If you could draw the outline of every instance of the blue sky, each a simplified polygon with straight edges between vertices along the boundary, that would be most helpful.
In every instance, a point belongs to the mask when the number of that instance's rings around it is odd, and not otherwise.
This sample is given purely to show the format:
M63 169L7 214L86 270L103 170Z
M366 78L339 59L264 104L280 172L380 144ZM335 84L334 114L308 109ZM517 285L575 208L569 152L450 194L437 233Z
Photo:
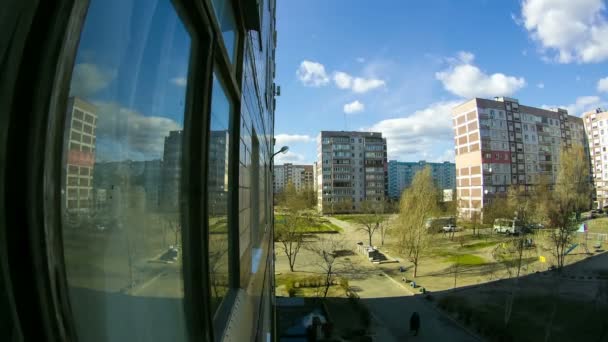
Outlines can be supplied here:
M277 5L277 84L281 86L281 95L277 100L276 126L277 148L284 144L290 145L290 153L278 156L278 162L312 163L316 157L316 137L321 130L375 130L383 132L388 138L389 159L409 161L424 159L430 161L453 160L450 109L456 104L472 97L510 96L529 106L566 107L574 116L597 107L605 107L608 89L608 26L604 0L556 0L495 1L487 0L452 1L444 0L412 1L383 1L311 0L307 1L279 1Z
M161 159L163 153L164 137L169 135L169 131L183 129L186 82L191 42L190 37L170 2L159 0L155 1L141 0L125 1L119 0L91 1L91 3L80 39L71 86L71 93L95 104L98 116L96 161L101 161L130 159L135 160Z

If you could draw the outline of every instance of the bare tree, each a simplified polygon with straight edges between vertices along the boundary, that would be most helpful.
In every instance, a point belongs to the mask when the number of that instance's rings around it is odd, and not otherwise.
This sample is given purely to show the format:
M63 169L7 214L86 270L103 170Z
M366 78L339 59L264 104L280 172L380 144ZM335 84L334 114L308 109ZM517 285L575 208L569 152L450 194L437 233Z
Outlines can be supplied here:
M420 259L430 243L430 234L427 230L425 223L427 219L439 212L439 193L433 182L430 166L416 173L410 187L403 192L400 204L399 224L396 228L395 232L397 236L397 245L401 253L407 253L409 259L414 265L414 272L413 276L416 277Z
M324 291L323 296L325 299L336 274L336 268L338 259L340 256L340 252L344 250L344 241L340 238L334 235L331 236L320 238L318 242L307 246L307 249L314 253L318 258L317 265L323 272Z
M178 246L179 245L181 229L181 225L179 215L175 214L168 214L165 218L166 225L173 234L174 236L174 246Z
M378 229L380 233L381 241L381 245L384 246L385 240L388 232L389 233L390 231L392 226L388 219L384 221L380 222Z
M355 216L355 221L360 224L357 229L365 232L368 236L369 246L374 245L372 240L374 233L378 230L382 230L386 219L385 213L386 205L383 201L368 201L361 202L361 207L362 215ZM382 237L382 245L384 242L384 237Z
M275 229L275 240L281 243L284 252L288 259L290 269L293 273L297 256L304 242L304 236L302 226L304 220L300 214L296 212L290 212L283 215L282 221L276 222Z

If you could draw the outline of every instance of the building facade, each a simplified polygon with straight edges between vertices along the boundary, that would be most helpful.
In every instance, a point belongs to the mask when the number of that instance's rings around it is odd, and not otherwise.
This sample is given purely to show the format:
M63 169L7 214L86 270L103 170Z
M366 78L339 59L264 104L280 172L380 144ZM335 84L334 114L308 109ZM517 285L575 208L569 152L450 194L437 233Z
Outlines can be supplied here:
M65 208L68 213L84 214L88 214L94 206L93 180L96 148L96 138L97 110L95 106L81 98L77 97L70 97L68 101L68 108L66 122L65 138L64 147L67 151L65 167L66 168L65 177Z
M560 149L578 143L586 146L583 119L568 114L565 109L548 110L519 104L518 100L500 96L494 100L475 98L453 108L453 123L455 139L455 152L457 187L457 198L462 215L468 217L474 211L479 211L495 197L505 195L509 187L515 185L522 186L527 190L542 181L554 183L558 172Z
M290 163L286 163L282 165L273 165L273 174L274 192L277 193L282 192L287 185L291 183L296 188L294 189L298 192L308 189L313 189L314 184L313 165L295 165Z
M319 211L323 213L344 212L358 212L363 201L385 201L388 192L387 147L386 139L382 137L382 133L372 132L332 131L322 131L318 138L317 171L317 203Z
M582 117L588 140L588 145L591 167L591 172L594 188L594 192L593 196L595 208L602 208L608 204L608 115L608 111L603 110L599 109L584 113Z
M399 199L404 189L408 187L411 183L415 174L427 166L431 168L432 176L438 189L442 190L447 189L456 189L455 164L447 161L440 163L427 163L426 161L410 162L403 162L392 160L388 162L388 197L394 200Z
M272 203L272 159L274 146L276 50L276 0L204 1L110 1L93 0L40 6L33 2L6 8L10 17L24 19L5 23L10 34L0 33L8 44L3 51L2 78L0 144L6 164L0 165L3 188L0 201L3 262L22 265L16 273L2 266L2 328L8 340L206 341L275 341L274 233ZM91 87L87 74L102 75L104 80ZM61 20L33 20L42 16Z

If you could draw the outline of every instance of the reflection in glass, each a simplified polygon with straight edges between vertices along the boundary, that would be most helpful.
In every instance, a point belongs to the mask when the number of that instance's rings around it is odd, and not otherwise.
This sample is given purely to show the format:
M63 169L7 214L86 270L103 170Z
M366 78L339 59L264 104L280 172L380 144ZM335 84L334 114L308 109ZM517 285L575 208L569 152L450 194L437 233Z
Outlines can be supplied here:
M214 11L222 33L224 44L226 46L227 52L231 62L234 63L236 40L236 25L234 15L234 11L230 0L212 0Z
M229 234L228 221L229 181L228 173L229 165L228 153L229 149L229 134L232 112L232 108L222 85L214 73L212 88L211 114L209 146L208 173L208 192L209 238L209 258L212 312L216 311L227 292L229 283L228 248L228 240Z
M68 112L64 135L64 169L62 191L64 253L71 303L79 339L85 341L107 340L122 341L180 341L186 339L183 311L183 294L181 248L180 182L183 120L190 37L169 2L126 1L122 0L94 1L90 5L80 42L71 84Z

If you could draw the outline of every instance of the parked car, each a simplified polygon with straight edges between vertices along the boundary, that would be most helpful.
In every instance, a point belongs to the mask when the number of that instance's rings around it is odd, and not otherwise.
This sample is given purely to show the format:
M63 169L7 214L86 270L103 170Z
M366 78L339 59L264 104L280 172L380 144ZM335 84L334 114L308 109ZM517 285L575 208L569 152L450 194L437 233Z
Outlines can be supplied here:
M503 233L508 234L517 235L524 232L524 228L520 221L511 219L495 219L493 226L494 231L497 233Z
M452 224L448 224L448 225L442 227L442 230L445 232L455 232L457 230L456 226Z

